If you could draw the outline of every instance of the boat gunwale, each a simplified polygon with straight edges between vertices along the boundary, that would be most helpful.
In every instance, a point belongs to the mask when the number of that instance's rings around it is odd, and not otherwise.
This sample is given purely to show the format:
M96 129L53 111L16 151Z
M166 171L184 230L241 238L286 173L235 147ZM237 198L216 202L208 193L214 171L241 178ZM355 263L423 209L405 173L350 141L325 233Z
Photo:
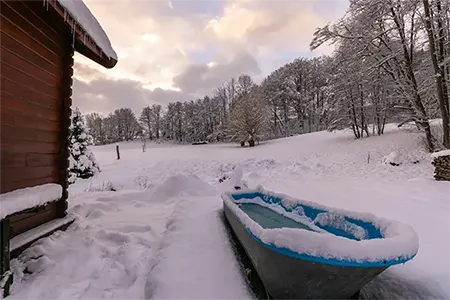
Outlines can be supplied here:
M360 260L345 258L339 258L316 256L300 252L284 247L280 247L272 243L266 243L253 233L246 223L241 220L240 216L236 214L235 209L242 211L246 215L248 216L238 205L232 195L241 194L249 194L256 193L263 194L279 198L288 198L292 200L297 200L299 204L309 205L314 208L315 207L328 211L338 211L344 215L352 218L359 219L351 216L353 212L339 209L331 208L308 201L295 199L286 195L272 192L265 190L261 187L256 188L258 189L250 189L231 192L226 192L222 194L223 203L228 206L239 221L245 228L248 234L259 243L272 251L291 257L316 263L338 266L345 267L364 267L368 268L379 267L387 267L399 264L403 264L411 260L417 255L418 249L411 255L399 255L395 258L385 259L379 259L371 261L367 260ZM376 219L385 220L387 219L376 217ZM250 220L254 223L260 226L256 221ZM386 239L383 235L379 240ZM234 209L229 204L235 205ZM339 239L344 237L335 236ZM261 227L264 230L271 230L269 229L265 229ZM286 209L284 205L282 209ZM357 243L361 241L353 241ZM366 222L368 221L360 220Z

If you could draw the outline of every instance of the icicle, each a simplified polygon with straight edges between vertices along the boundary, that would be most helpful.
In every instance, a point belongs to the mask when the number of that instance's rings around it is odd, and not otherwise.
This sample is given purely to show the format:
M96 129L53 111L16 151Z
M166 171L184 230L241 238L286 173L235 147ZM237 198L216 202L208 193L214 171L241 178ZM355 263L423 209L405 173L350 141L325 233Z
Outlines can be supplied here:
M64 22L66 22L67 18L67 10L64 10Z
M43 6L47 5L46 4L46 0L43 0Z
M83 44L86 45L86 33L83 33Z
M73 28L73 38L72 45L74 49L75 46L75 38L76 32Z
M49 1L51 0L47 0L46 3L46 9L48 12L49 6Z

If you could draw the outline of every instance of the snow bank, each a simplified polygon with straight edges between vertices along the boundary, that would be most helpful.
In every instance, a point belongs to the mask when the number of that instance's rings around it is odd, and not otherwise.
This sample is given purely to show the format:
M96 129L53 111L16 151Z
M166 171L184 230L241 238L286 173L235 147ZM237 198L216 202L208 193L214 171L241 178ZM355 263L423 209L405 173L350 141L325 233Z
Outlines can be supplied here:
M433 158L435 158L443 156L450 156L450 149L446 150L445 150L432 153L431 156Z
M307 259L318 259L330 263L342 265L389 265L403 263L413 258L418 253L418 236L410 226L398 222L380 218L368 213L357 213L329 208L308 202L290 198L288 196L264 191L260 186L257 190L245 191L251 193L261 193L273 195L284 200L283 203L300 204L323 210L333 214L345 216L373 224L382 232L383 238L368 239L359 241L321 232L317 232L291 228L266 229L262 227L241 210L236 203L243 200L233 200L232 193L221 194L224 202L234 213L252 235L268 246L276 250L286 249L292 251L294 255L299 255ZM357 234L362 235L361 231Z
M82 0L57 0L67 11L80 25L89 35L103 51L108 57L117 60L117 55L112 47L109 39L99 23Z
M176 175L170 177L167 179L153 191L152 196L153 201L163 202L166 200L180 196L198 196L211 195L215 193L214 189L203 181L196 175Z
M401 165L404 161L404 158L396 151L392 152L385 158L385 163L388 164L392 165L397 166Z
M62 193L62 187L57 184L52 183L21 189L6 193L0 195L0 220L11 214L25 210L34 207L43 205L49 202L57 200L61 197Z

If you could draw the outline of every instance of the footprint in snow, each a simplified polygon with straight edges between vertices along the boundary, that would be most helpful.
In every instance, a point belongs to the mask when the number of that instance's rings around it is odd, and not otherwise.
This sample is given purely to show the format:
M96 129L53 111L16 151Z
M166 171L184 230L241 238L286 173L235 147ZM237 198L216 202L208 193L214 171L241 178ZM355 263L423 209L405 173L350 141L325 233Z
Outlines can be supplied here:
M120 245L123 244L130 242L130 238L126 235L122 233L116 232L107 232L103 229L96 234L96 237L105 241L112 242L112 243Z
M143 232L153 232L153 230L151 226L149 225L127 225L120 229L119 230L124 233Z
M99 209L95 209L93 210L87 214L86 218L93 219L97 219L101 217L106 215L107 214L103 211Z

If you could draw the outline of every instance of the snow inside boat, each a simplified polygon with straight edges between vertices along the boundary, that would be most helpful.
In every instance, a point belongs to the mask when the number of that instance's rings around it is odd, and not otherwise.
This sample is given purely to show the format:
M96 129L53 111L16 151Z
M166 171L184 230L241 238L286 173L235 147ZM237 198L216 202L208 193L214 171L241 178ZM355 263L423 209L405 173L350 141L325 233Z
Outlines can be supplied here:
M276 299L349 299L359 292L361 288L390 266L405 263L414 258L418 250L418 236L410 226L395 221L377 217L368 213L358 213L331 208L314 203L291 198L286 195L273 193L260 187L253 190L240 190L222 194L225 217L251 261L270 296Z

